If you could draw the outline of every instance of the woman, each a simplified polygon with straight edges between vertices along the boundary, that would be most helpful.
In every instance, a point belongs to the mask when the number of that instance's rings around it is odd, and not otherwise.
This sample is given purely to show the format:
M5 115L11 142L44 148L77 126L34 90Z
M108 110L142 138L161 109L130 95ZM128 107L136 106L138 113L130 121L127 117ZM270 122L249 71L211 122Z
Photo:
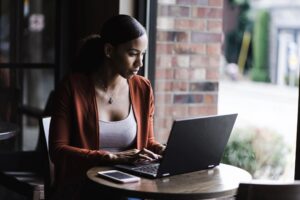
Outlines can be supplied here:
M143 65L143 58L146 51L148 40L144 27L135 19L126 15L118 15L105 22L99 36L92 36L87 39L81 49L78 63L84 73L75 73L65 78L56 93L56 100L51 120L49 141L50 149L50 156L55 166L54 199L78 199L80 189L83 185L87 170L93 166L110 165L122 163L132 163L156 160L160 158L165 147L154 140L153 123L154 106L152 89L149 80L136 74Z

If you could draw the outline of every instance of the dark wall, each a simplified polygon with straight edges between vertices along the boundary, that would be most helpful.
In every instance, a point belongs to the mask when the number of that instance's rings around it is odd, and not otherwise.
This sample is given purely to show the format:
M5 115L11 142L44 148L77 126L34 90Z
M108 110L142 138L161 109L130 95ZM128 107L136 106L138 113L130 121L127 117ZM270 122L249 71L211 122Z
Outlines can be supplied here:
M57 62L59 69L56 76L57 78L56 82L57 84L62 78L65 74L71 71L72 66L72 62L76 54L80 40L90 34L94 33L98 33L103 23L110 17L119 13L119 0L65 0L63 1L57 0L57 34L59 50L57 53Z
M100 0L102 1L96 0L76 0L76 6L75 4L76 8L72 11L75 11L74 15L74 19L76 23L74 27L76 33L76 38L77 40L82 38L92 33L98 33L101 27L104 22L105 21L112 16L118 14L119 10L119 0L104 0L106 1Z

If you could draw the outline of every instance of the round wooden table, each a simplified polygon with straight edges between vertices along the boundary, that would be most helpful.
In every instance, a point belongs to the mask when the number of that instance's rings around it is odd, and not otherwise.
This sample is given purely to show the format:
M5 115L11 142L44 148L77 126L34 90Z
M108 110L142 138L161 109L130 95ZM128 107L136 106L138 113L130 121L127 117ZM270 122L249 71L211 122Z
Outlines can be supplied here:
M172 176L164 178L152 179L142 178L140 182L121 184L110 181L102 178L97 175L97 172L107 170L114 169L111 167L95 167L88 170L87 175L90 181L94 183L101 189L109 190L113 193L119 194L123 196L127 196L141 198L178 200L187 199L191 200L194 199L206 199L213 198L234 197L240 182L249 182L252 178L251 176L247 171L230 165L221 164L213 169L198 171L195 172Z
M15 124L7 122L0 122L0 140L5 140L11 138L15 136L19 130L19 127Z

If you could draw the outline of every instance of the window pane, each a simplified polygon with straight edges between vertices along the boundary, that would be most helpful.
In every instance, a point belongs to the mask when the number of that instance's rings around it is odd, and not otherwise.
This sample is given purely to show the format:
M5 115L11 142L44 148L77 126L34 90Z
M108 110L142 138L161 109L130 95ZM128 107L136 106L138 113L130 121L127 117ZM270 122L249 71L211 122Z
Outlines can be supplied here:
M9 55L10 45L9 41L10 31L10 19L9 4L10 0L0 0L0 63L4 63L9 62Z
M33 69L24 71L23 90L23 104L27 106L33 107L35 109L39 109L42 111L45 109L48 98L50 94L54 89L54 69ZM28 150L33 150L36 146L37 141L39 132L39 123L38 119L25 115L23 115L23 145L22 149L27 151Z
M299 57L300 41L298 36L300 32L299 28L300 23L295 19L299 18L299 8L295 9L287 3L283 6L274 5L275 2L265 4L266 9L262 9L257 5L232 15L232 7L228 6L225 10L225 18L229 17L228 22L234 22L239 25L225 30L225 61L222 70L222 77L220 84L218 107L218 113L238 112L238 116L232 136L224 156L225 162L245 169L251 173L254 179L286 180L290 181L294 179L295 154L297 129L299 73ZM256 14L245 17L249 11ZM224 26L228 28L233 24L228 23Z
M21 61L28 63L54 63L55 59L54 46L55 48L55 1L51 0L23 0L23 19L22 40L22 44Z

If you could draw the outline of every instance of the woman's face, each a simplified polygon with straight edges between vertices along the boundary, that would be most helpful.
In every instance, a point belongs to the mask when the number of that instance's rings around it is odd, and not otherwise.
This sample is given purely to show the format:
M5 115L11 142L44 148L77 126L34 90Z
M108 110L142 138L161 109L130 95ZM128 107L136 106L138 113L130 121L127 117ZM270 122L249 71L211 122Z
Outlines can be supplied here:
M143 65L143 61L144 55L146 51L148 42L148 39L146 33L138 38L128 42L119 45L113 48L111 56L111 60L114 66L113 66L121 76L127 79L131 78L132 76L137 74L139 70Z

